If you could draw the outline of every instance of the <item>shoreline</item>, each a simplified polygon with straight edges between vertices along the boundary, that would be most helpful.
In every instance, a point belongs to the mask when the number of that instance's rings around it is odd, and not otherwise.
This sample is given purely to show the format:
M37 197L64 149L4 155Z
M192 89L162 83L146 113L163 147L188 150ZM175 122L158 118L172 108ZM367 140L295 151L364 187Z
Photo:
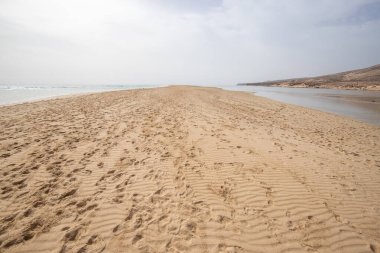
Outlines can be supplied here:
M380 170L380 127L328 113L275 101L243 92L237 92L214 88L179 86L159 88L104 92L10 106L0 107L0 174L0 218L1 222L0 250L4 252L37 251L43 252L62 251L76 252L81 250L113 252L172 251L196 252L241 251L266 252L294 251L307 252L312 247L324 252L335 252L340 249L346 252L369 252L380 247Z

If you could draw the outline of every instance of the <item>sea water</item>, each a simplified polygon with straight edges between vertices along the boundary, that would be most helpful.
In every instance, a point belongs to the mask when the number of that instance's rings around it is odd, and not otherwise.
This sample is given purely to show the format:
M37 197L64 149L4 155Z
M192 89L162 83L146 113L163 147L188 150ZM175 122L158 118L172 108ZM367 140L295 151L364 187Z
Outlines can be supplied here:
M100 92L120 90L124 90L142 88L146 88L159 87L156 85L105 85L71 86L55 86L51 87L45 86L14 86L0 85L0 105L4 105L13 104L32 101L43 99L52 98L62 96L79 94Z

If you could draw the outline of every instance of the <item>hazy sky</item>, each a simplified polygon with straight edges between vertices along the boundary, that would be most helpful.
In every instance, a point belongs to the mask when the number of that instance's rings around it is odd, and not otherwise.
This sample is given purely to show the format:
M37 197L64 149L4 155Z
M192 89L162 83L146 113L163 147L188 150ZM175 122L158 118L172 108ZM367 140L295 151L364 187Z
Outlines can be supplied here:
M380 63L380 0L190 0L11 0L0 0L0 84L158 84L173 83L207 85L234 84L240 82L250 82L302 76L316 75L369 66Z

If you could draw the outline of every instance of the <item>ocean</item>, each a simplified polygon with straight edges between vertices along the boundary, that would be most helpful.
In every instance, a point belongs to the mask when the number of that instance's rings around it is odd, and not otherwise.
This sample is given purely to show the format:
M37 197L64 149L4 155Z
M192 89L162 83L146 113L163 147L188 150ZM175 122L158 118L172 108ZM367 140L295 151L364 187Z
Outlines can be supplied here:
M76 86L56 86L52 87L42 86L14 86L0 85L0 105L5 105L14 104L39 100L63 96L89 93L110 91L123 90L135 89L142 88L147 88L160 87L157 85L98 85Z

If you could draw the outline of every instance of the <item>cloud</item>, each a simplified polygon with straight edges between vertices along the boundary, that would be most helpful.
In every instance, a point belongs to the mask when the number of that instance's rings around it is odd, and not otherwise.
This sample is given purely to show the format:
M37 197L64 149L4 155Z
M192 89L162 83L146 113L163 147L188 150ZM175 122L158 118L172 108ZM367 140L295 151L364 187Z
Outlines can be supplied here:
M380 1L362 0L309 1L305 0L213 0L199 1L159 0L155 1L143 0L77 0L1 0L0 8L0 83L32 83L49 84L160 83L227 84L320 74L377 64L380 54L379 18L376 10Z

